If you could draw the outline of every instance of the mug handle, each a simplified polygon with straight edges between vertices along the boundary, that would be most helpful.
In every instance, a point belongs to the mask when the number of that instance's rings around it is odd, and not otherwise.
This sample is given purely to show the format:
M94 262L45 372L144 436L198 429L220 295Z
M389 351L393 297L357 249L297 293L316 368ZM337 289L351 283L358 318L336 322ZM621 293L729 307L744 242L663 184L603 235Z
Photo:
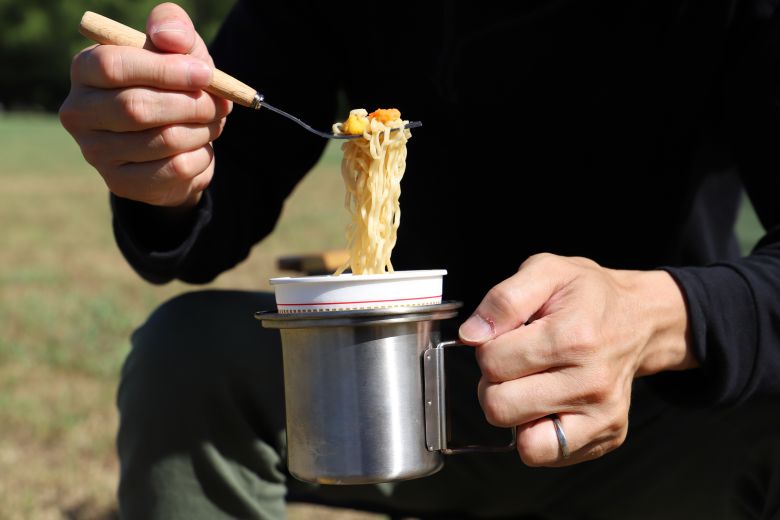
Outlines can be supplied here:
M454 448L448 447L447 431L446 392L446 383L444 353L445 348L465 345L458 340L442 341L425 350L423 355L424 397L426 444L428 451L439 451L446 455L466 453L489 453L514 451L516 444L516 427L511 427L512 439L508 445L494 446L472 445Z

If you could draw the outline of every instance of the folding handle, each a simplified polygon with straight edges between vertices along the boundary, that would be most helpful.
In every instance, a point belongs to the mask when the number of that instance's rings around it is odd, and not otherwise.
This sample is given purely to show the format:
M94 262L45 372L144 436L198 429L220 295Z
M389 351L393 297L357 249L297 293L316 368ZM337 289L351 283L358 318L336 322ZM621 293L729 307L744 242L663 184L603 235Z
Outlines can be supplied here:
M447 429L446 384L444 350L449 347L466 346L456 339L439 343L423 352L424 395L426 446L429 451L438 451L447 455L466 453L475 453L504 452L513 451L516 446L516 427L511 427L512 439L508 445L494 446L472 445L454 448L448 447Z

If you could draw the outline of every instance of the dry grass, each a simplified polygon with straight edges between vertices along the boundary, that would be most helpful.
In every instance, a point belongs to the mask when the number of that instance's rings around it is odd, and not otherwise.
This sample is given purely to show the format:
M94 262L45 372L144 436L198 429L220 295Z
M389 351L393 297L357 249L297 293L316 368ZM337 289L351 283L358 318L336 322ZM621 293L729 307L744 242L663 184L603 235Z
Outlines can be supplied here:
M118 371L127 350L129 333L157 305L174 294L193 288L176 282L159 288L142 282L120 257L111 234L106 191L98 175L82 160L77 148L53 117L0 116L0 352L0 520L57 519L104 520L115 518L115 490L118 473L113 441L117 422L114 399ZM346 218L341 207L343 188L336 168L337 154L330 152L316 171L297 188L274 235L255 249L249 259L210 286L267 290L267 278L279 274L273 265L278 255L343 246L343 227ZM355 520L378 517L354 512L291 505L289 517Z

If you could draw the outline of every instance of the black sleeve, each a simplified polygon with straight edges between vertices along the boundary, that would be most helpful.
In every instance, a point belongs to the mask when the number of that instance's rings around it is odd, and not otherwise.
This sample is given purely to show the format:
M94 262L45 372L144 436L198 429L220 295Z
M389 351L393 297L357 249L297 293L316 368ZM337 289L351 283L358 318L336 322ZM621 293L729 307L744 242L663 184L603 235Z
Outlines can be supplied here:
M780 393L780 16L767 12L767 2L756 3L761 5L752 22L739 28L741 43L736 53L729 92L728 123L735 156L744 185L766 233L749 256L736 261L698 268L668 269L682 287L687 299L694 351L703 366L694 377L697 383L689 396L701 402L727 404L740 402L752 396ZM664 379L680 381L687 376L667 374Z
M214 176L196 210L183 217L170 210L127 200L112 196L113 226L117 242L126 259L141 276L154 283L163 283L175 278L194 283L207 282L247 257L252 246L269 234L274 228L286 197L317 161L327 141L266 110L257 111L235 105L222 135L214 144L216 166ZM292 1L268 3L239 0L210 48L216 66L258 90L273 105L293 113L317 128L329 129L336 116L339 56L326 50L331 28L325 19L328 15L326 4Z

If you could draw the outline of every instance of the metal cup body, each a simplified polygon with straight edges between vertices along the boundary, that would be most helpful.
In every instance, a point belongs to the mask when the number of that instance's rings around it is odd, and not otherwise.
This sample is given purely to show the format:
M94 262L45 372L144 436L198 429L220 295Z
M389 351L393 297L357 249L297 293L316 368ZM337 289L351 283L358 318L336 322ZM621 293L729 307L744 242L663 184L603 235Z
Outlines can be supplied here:
M361 484L410 479L429 475L441 469L443 462L441 452L427 450L425 435L424 387L422 369L422 353L439 339L438 320L456 315L451 309L441 313L442 303L436 312L425 313L416 308L407 313L383 314L379 312L347 317L344 312L326 313L333 317L287 316L277 321L260 316L265 326L280 328L282 338L289 472L300 480L328 484Z

